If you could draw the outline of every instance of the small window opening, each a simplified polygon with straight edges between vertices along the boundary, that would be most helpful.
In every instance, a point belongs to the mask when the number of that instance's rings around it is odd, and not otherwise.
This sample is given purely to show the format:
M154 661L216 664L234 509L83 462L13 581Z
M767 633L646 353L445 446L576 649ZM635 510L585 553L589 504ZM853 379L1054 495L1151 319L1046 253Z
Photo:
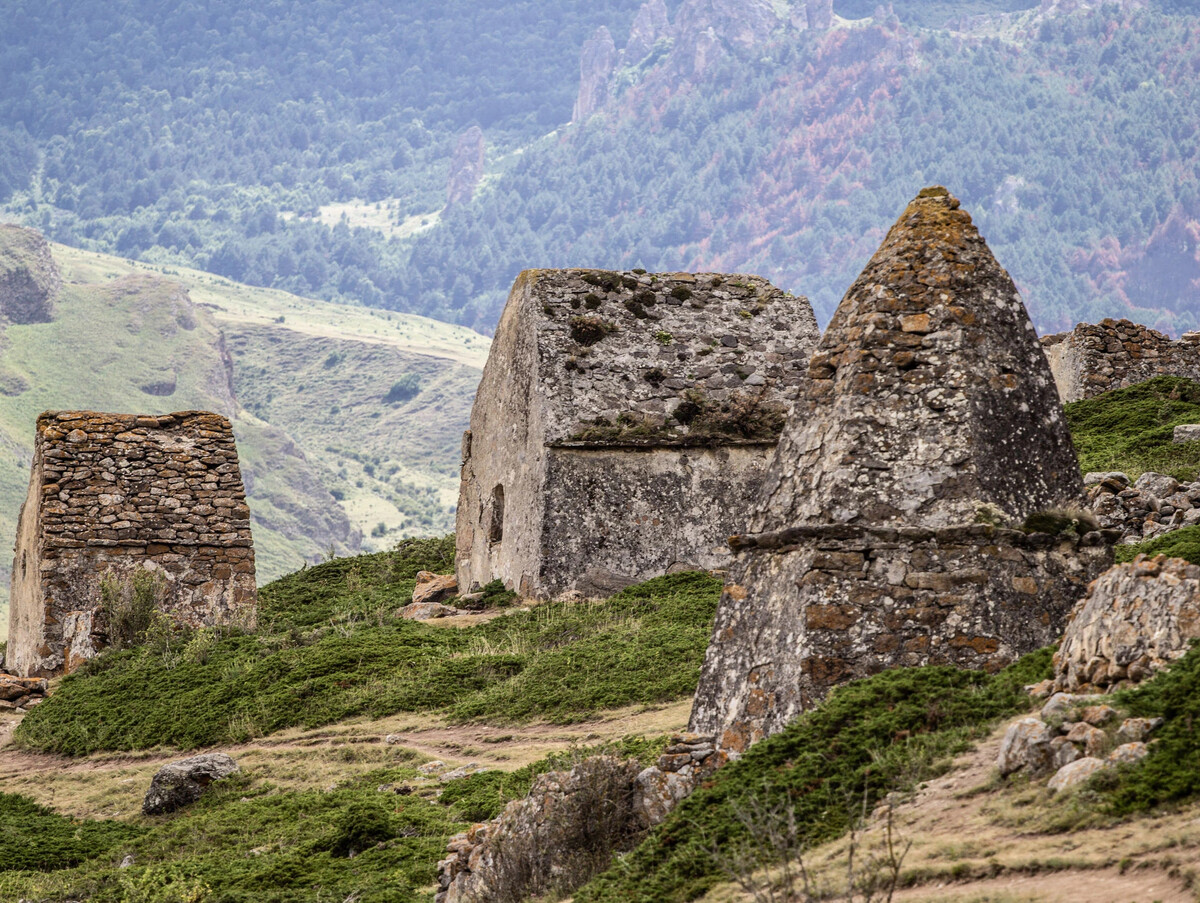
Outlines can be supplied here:
M488 527L488 541L492 543L502 542L503 536L504 508L504 487L498 483L493 490L490 508L490 517Z

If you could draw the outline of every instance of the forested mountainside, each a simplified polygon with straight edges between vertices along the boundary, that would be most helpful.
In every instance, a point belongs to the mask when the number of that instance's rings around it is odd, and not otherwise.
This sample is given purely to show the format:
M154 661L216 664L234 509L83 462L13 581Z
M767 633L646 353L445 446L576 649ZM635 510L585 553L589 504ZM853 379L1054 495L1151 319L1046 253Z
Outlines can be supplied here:
M10 216L40 227L61 242L158 262L192 265L252 284L428 315L490 331L515 273L528 265L750 270L811 298L826 319L907 197L926 183L952 186L1017 281L1042 331L1124 314L1175 333L1200 325L1200 79L1200 20L1184 0L1124 0L1120 3L984 0L969 3L838 0L831 29L806 27L803 0L654 0L640 16L638 0L419 4L266 2L159 5L146 0L37 4L16 0L0 43L0 67L9 85L0 104L0 197ZM591 36L590 77L601 101L597 114L571 124L583 48ZM448 180L456 182L455 204L446 205Z

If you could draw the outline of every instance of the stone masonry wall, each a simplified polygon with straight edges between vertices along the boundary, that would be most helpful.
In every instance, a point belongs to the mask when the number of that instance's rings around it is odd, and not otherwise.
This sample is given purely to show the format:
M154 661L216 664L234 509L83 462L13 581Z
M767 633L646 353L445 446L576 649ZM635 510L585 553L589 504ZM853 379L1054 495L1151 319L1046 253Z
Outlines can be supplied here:
M1110 390L1131 386L1158 376L1178 376L1200 381L1200 332L1187 333L1177 342L1154 330L1127 320L1104 319L1098 324L1079 324L1072 332L1046 336L1041 340L1063 403L1082 400Z
M71 670L108 644L107 625L101 606L101 584L107 577L127 582L139 567L153 571L161 583L161 608L178 622L195 627L224 623L253 624L256 600L254 557L247 506L230 421L214 413L190 411L158 416L115 415L90 412L47 412L38 418L31 483L18 528L10 620L9 662L22 675L50 675Z
M729 561L724 538L743 527L736 514L752 499L799 388L818 332L808 299L793 296L754 276L532 269L517 278L500 323L476 398L464 451L457 525L457 578L464 589L496 579L525 594L546 597L570 588L596 594L665 572L671 565L717 568Z
M573 588L589 596L604 596L641 581L673 571L725 569L732 560L727 537L744 527L744 500L754 498L775 446L769 443L712 448L548 449L543 521L548 527L543 539L540 581L544 593L552 596ZM571 524L586 525L585 529L571 529Z
M833 686L893 667L945 664L996 671L1023 654L1056 641L1073 605L1097 574L1112 563L1112 551L1100 533L1055 537L979 525L937 529L836 526L795 527L778 533L733 538L730 542L744 554L739 582L726 587L714 630L715 643L707 656L692 714L692 729L717 734L719 747L738 753L816 704ZM764 628L760 612L769 606L775 615Z

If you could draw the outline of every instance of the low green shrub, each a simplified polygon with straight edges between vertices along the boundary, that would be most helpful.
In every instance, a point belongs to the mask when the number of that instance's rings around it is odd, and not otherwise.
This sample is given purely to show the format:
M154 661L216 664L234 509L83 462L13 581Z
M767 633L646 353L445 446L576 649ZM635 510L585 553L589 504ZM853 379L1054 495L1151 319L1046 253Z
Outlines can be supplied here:
M1118 693L1114 704L1126 709L1135 717L1163 717L1164 723L1154 735L1147 757L1139 763L1105 773L1092 782L1100 790L1112 812L1120 816L1147 810L1163 804L1183 801L1200 795L1200 646L1196 646L1169 668L1135 688Z
M67 868L87 861L109 856L113 850L133 841L144 832L138 827L120 822L82 821L62 816L22 796L0 793L0 834L5 840L0 846L0 873L23 870L46 871Z
M1200 564L1200 527L1195 526L1179 529L1143 543L1131 545L1119 545L1115 547L1116 559L1118 563L1132 561L1138 554L1157 555L1165 555L1169 557L1182 558L1194 564Z
M941 666L887 671L836 689L821 706L804 715L775 736L759 742L686 799L640 846L574 896L576 903L611 901L683 901L695 899L725 878L710 849L744 842L746 829L737 816L738 807L751 795L768 801L792 798L803 842L818 843L834 839L846 831L865 799L869 808L885 794L937 774L951 757L988 732L996 720L1028 709L1030 702L1022 687L1050 675L1050 649L1023 658L995 676Z
M25 717L14 739L24 746L68 755L169 746L185 749L246 740L296 725L312 727L355 716L380 717L402 711L439 711L458 719L575 721L606 708L684 698L694 691L720 592L720 582L703 574L673 575L643 584L602 602L545 604L465 629L451 630L396 618L394 612L410 599L417 570L443 570L453 554L452 540L406 542L397 552L332 561L287 577L262 589L259 632L219 631L131 649L107 652L66 678L55 693ZM499 604L505 595L502 588L492 594Z
M1192 481L1200 474L1200 442L1173 443L1173 432L1176 425L1200 422L1200 383L1179 377L1159 377L1131 387L1107 392L1093 398L1064 405L1083 471L1121 471L1134 478L1147 471L1169 474L1179 480Z

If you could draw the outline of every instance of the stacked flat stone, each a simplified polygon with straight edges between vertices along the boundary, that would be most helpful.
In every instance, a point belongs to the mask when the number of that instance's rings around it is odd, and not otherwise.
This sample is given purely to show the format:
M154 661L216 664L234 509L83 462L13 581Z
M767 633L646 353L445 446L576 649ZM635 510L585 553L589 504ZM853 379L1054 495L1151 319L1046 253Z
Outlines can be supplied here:
M254 556L247 505L230 420L215 413L188 411L158 416L124 415L74 411L43 413L38 419L30 491L21 513L13 572L9 659L17 673L46 675L69 671L106 645L106 626L98 611L101 582L109 576L128 581L136 569L149 568L163 581L161 607L178 622L196 627L224 623L253 624L256 597Z
M1125 319L1116 320L1109 318L1097 324L1079 324L1070 332L1045 337L1041 340L1064 402L1086 399L1110 390L1131 386L1158 376L1178 376L1200 381L1200 332L1187 333L1178 342L1157 331Z
M1120 531L1123 543L1138 543L1187 527L1200 525L1200 481L1181 483L1168 475L1149 472L1143 474L1133 483L1124 472L1092 473L1086 476L1088 505L1102 527Z
M993 670L1055 639L1087 584L1111 562L1111 551L1101 533L1027 534L1009 527L1040 511L1082 503L1083 489L1074 451L1047 362L1018 293L957 201L941 188L925 190L907 209L843 301L813 356L809 376L769 471L749 535L730 540L740 554L721 602L689 729L718 736L721 747L736 751L779 728L821 699L834 684L896 666L946 662Z

